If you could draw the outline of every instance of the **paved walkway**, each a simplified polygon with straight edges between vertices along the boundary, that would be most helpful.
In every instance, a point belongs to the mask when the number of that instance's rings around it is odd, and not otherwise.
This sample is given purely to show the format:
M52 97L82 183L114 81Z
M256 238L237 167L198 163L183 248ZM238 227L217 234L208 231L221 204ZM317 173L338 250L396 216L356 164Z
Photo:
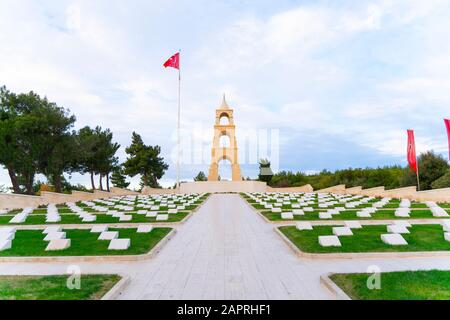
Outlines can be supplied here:
M131 276L131 282L121 298L126 299L330 299L330 294L319 284L320 275L330 272L365 272L369 266L376 265L383 271L418 269L450 269L450 259L419 259L316 260L300 259L295 255L273 230L273 225L264 222L246 203L239 195L222 194L212 196L190 220L178 227L178 232L175 236L154 259L131 263L79 263L82 271L88 273L116 273ZM69 265L63 263L45 264L0 264L0 274L64 274Z

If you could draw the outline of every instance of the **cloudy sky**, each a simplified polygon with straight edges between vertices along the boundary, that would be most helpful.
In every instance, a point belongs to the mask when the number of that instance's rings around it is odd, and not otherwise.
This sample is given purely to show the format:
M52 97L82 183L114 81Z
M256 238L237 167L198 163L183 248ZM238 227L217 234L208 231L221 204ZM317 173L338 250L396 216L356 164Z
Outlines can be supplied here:
M185 0L83 0L0 0L0 83L15 92L35 91L73 112L77 117L77 128L87 125L111 128L117 141L121 144L120 159L125 160L124 148L129 144L132 130L140 133L148 144L161 146L170 168L162 182L165 186L174 182L176 172L172 157L176 140L177 76L175 70L162 69L162 63L177 50L182 49L182 112L183 136L200 142L206 158L201 164L183 166L182 178L190 179L200 170L206 171L215 109L220 105L222 93L226 93L228 102L235 110L238 140L244 130L259 130L279 133L278 168L306 171L399 164L405 165L406 128L415 128L418 152L431 149L446 155L446 136L443 118L450 116L450 2L438 0L321 1L265 0L231 0L225 1ZM257 176L257 165L244 161L243 172L244 176ZM0 184L10 184L6 173L3 169L0 173ZM73 182L88 183L88 177L73 175Z

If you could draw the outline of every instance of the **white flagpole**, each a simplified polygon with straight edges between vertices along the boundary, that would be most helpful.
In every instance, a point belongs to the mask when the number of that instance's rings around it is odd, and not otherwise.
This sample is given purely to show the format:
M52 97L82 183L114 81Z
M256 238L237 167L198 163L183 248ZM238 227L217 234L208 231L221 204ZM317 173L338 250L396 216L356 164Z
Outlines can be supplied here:
M177 154L178 152L177 159L177 187L179 190L180 186L180 163L181 143L181 136L180 132L181 126L181 64L179 60L179 69L178 67L179 74L179 78L178 99L178 120L177 133L178 147ZM179 58L181 61L181 50L179 50Z

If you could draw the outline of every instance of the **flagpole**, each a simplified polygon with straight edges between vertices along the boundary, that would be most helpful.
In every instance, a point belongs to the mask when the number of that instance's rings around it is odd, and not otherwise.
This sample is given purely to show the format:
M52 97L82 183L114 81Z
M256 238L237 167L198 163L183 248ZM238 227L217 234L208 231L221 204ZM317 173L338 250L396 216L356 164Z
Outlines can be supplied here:
M180 186L180 163L181 143L181 136L180 132L181 126L181 63L179 63L179 67L178 69L179 73L178 104L178 120L177 131L178 149L177 154L178 152L177 159L177 187L179 190ZM180 56L180 60L181 58L181 50L179 50Z
M416 173L417 181L417 191L420 191L420 183L419 176L419 172L418 163L417 165L417 169Z

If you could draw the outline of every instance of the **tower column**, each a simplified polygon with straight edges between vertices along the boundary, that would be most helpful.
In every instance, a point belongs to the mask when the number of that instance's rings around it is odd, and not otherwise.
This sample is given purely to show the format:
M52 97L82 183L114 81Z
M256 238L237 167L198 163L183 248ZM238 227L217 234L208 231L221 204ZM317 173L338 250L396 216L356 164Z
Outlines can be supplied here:
M211 156L211 164L209 170L208 181L218 181L218 172L219 162L225 159L229 160L231 162L232 176L232 181L242 181L240 166L238 162L238 150L235 133L235 128L233 116L233 109L230 109L226 101L224 95L222 104L216 111L216 117L214 129L214 135ZM220 138L225 135L228 136L230 141L230 145L226 147L220 146ZM220 119L225 117L229 122L226 124L221 124Z

